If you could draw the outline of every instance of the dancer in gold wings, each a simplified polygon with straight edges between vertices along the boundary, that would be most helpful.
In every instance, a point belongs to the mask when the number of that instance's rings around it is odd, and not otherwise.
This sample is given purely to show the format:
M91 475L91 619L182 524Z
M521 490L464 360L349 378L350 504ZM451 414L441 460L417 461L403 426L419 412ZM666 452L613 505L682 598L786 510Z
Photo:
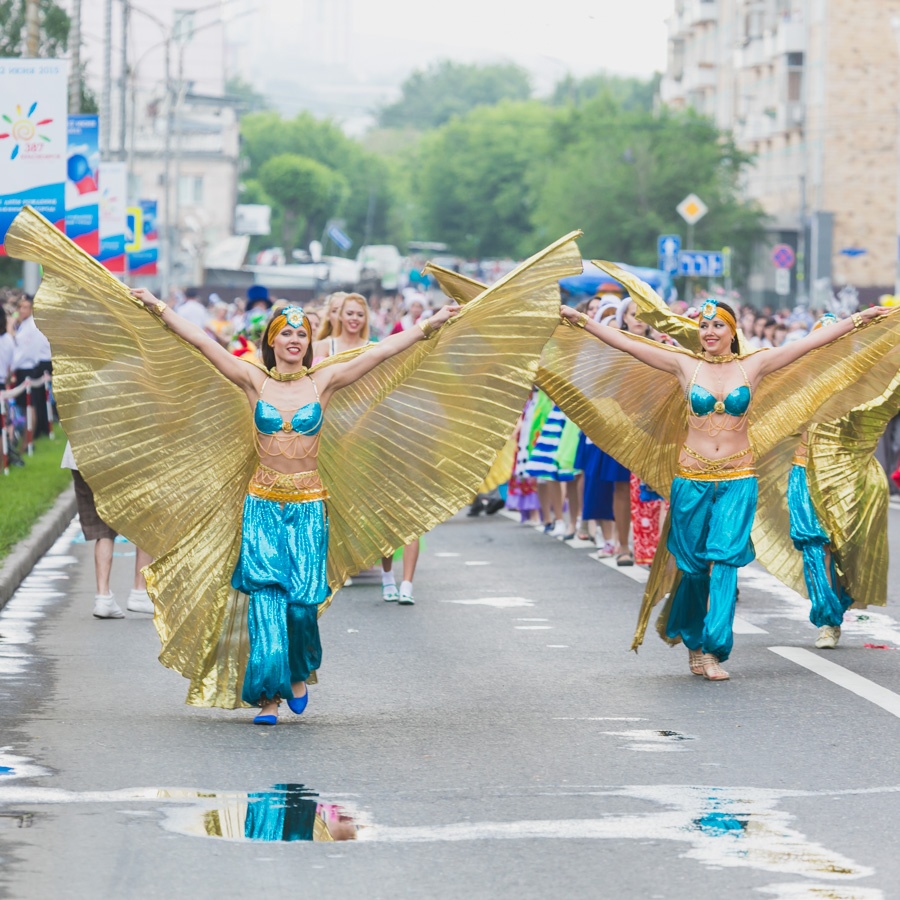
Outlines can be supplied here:
M592 440L674 503L664 530L681 527L674 537L662 536L645 594L632 647L641 645L654 605L669 597L658 622L662 638L673 644L687 638L692 671L714 680L728 678L720 664L731 649L734 567L753 558L754 544L763 564L787 584L803 590L802 560L791 545L785 492L797 436L805 427L823 433L854 411L871 420L869 409L889 393L900 365L900 318L879 307L859 314L826 333L821 331L789 346L744 356L738 352L736 328L712 306L701 331L684 321L685 342L695 341L698 352L668 347L585 321L588 330L559 328L545 347L537 382ZM711 513L710 494L733 498L735 513L698 554L692 540L705 543L710 531L706 519L688 519L689 501ZM647 285L611 263L595 262L626 287L643 311L652 310L654 294ZM445 270L430 266L447 295L459 300L471 295L481 286ZM837 428L839 438L851 453L853 444L846 424ZM709 581L716 592L707 612L704 592ZM760 511L749 541L758 486ZM842 491L838 480L827 478L832 494ZM562 315L580 322L579 314L565 307ZM678 596L685 571L690 578ZM852 498L841 496L846 509ZM682 514L674 516L676 500ZM858 528L852 546L858 547Z
M558 279L581 269L575 234L560 239L473 300L428 340L419 328L407 335L395 355L370 347L332 357L306 373L302 364L305 327L269 331L284 358L267 373L244 362L249 393L226 378L197 349L165 325L174 314L164 309L161 318L37 213L28 208L18 215L5 238L8 255L41 263L45 273L36 301L36 315L54 350L54 386L61 417L104 520L155 557L147 575L162 644L161 661L190 678L189 704L233 708L259 701L241 698L251 649L247 594L232 585L233 576L245 588L257 584L255 561L242 557L241 536L244 504L249 493L279 502L280 492L309 499L309 512L327 490L328 540L326 579L330 590L466 506L513 429L535 377L541 349L560 319ZM320 392L330 385L327 415L316 429L315 390L310 373ZM320 579L306 599L323 610L330 601ZM265 391L261 429L247 400L256 402L259 388ZM316 441L316 475L296 480L283 477L307 470ZM260 471L260 448L274 464ZM297 381L278 380L282 369ZM361 361L373 353L377 366ZM293 430L310 433L292 439Z

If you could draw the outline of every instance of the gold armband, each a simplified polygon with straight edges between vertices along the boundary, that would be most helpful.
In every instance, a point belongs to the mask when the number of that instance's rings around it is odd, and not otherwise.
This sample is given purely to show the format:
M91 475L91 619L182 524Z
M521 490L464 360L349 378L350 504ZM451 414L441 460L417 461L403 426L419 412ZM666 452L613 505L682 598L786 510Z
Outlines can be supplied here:
M587 315L583 313L579 313L579 316L573 323L575 326L580 328L585 329L588 321Z
M862 316L859 312L854 312L851 316L851 321L852 319L854 329L858 329L863 327L864 323Z
M429 319L428 319L423 322L421 320L417 322L418 327L421 329L426 340L431 338L433 334L437 331L439 326L434 326Z
M152 312L161 318L167 306L165 302L161 300L157 300L151 307L149 307Z

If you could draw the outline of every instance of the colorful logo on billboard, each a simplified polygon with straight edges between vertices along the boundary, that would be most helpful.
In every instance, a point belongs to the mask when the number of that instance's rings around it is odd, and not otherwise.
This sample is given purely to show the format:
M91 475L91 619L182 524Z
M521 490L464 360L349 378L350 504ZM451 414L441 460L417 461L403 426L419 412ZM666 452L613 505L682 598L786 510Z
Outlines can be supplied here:
M100 230L99 225L100 211L99 172L100 163L99 144L99 123L97 114L73 115L68 116L66 203L66 213L65 226L67 235L86 252L95 257L100 254Z
M16 106L16 119L11 118L8 114L2 114L2 120L11 126L9 131L0 133L0 140L12 140L13 146L9 158L14 159L19 155L20 147L32 143L37 139L45 143L51 142L51 138L44 133L39 133L39 129L53 122L52 117L35 121L32 118L39 104L35 101L30 106L27 113L23 116L21 104Z
M158 241L157 218L157 201L141 199L136 207L128 207L126 223L126 244L128 271L133 276L155 276L158 272Z

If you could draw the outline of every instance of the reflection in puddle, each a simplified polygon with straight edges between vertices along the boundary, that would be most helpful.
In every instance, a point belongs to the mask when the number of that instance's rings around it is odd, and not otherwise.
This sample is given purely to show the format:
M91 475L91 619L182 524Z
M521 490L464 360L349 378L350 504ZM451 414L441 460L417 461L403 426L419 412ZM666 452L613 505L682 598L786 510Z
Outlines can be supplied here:
M606 735L626 738L631 742L626 745L626 749L642 752L690 752L691 748L682 746L683 742L696 740L695 737L683 734L676 731L668 730L633 729L626 731L606 731L601 733Z
M360 826L352 815L339 804L320 802L316 793L301 784L280 784L267 791L247 793L204 793L193 791L159 791L159 798L183 799L196 798L202 802L198 808L185 807L165 810L164 826L167 830L194 836L223 838L236 841L275 841L282 842L309 841L326 842L356 840Z

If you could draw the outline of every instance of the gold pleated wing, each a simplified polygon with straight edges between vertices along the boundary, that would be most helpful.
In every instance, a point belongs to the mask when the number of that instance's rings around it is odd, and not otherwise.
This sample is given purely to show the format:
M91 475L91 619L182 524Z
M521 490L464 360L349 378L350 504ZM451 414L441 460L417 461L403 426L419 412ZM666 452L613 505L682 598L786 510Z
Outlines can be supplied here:
M335 394L329 405L322 434L318 467L330 493L330 525L329 582L338 587L347 576L363 570L468 505L514 430L535 379L541 350L559 321L559 279L582 270L575 232L556 242L465 303L463 309L429 341L420 342L377 367L363 379Z
M147 577L156 608L154 620L162 642L160 661L190 679L189 704L239 706L240 677L247 654L246 597L229 587L240 546L242 503L257 459L247 398L196 351L165 328L113 276L32 209L26 208L15 219L5 239L8 255L41 263L44 277L35 299L35 320L52 344L53 386L60 417L82 473L92 487L98 512L107 523L155 558Z
M886 605L888 560L887 517L889 491L886 474L874 455L876 446L888 423L900 410L900 371L884 393L870 402L853 410L837 421L814 425L809 430L809 464L807 469L811 498L825 530L829 535L839 578L854 600L854 606Z

